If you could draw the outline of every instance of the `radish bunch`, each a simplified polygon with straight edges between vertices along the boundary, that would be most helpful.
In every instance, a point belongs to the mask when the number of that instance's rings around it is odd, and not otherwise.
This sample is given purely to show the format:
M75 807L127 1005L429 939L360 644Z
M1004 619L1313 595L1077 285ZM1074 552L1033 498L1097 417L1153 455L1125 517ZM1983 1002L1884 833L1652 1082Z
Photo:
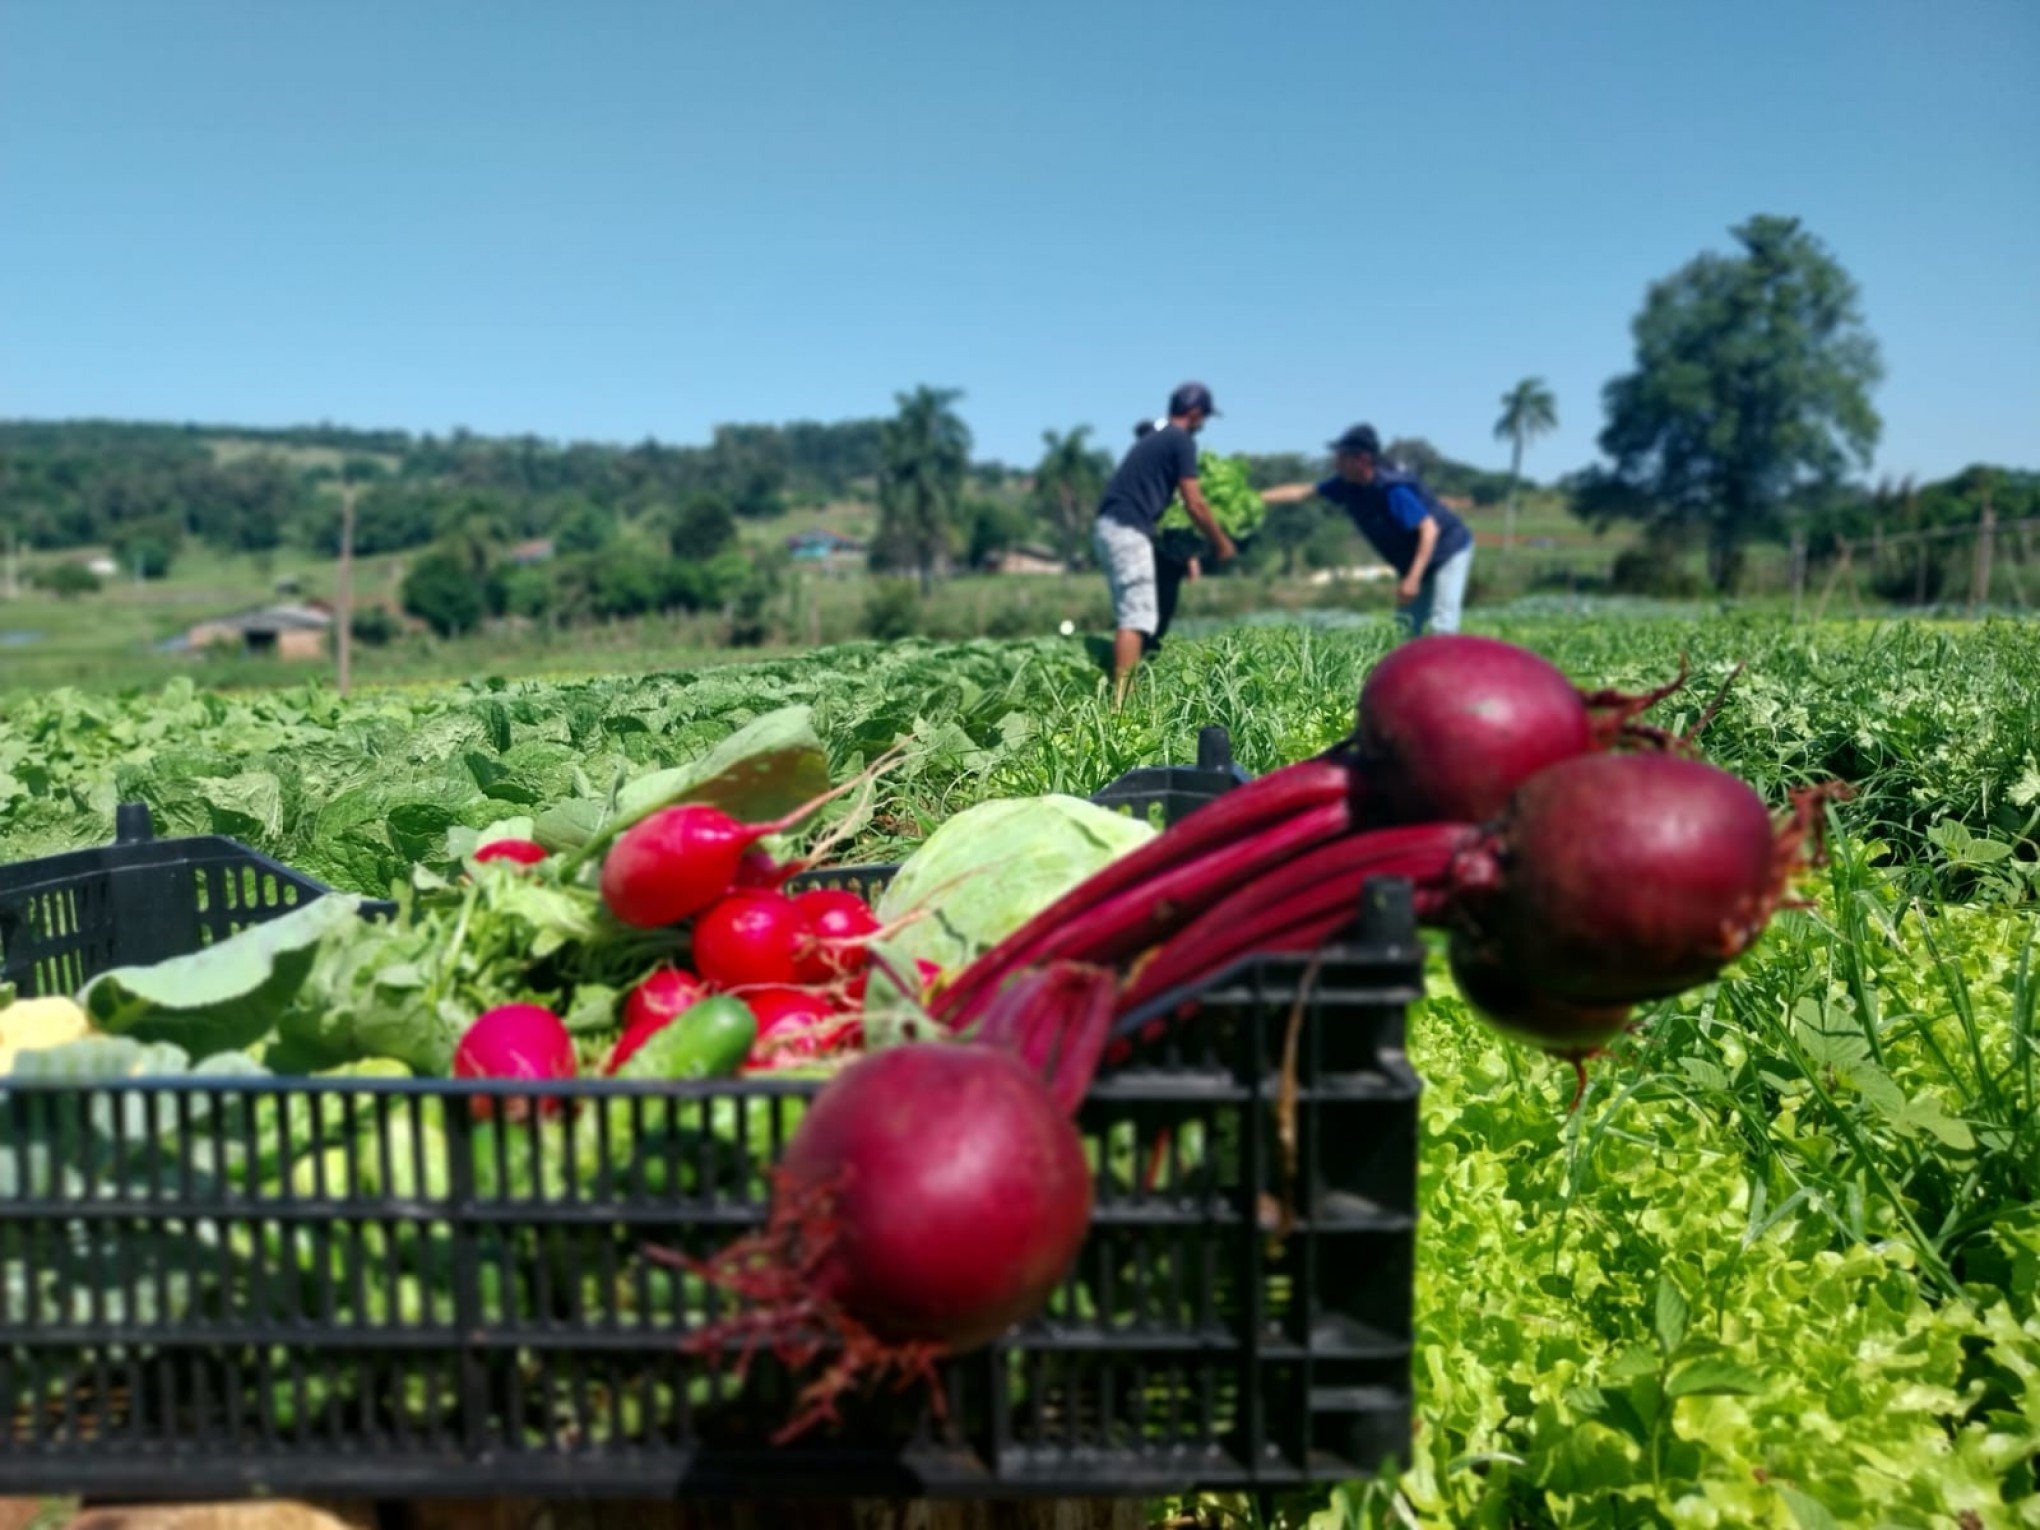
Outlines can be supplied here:
M695 996L721 992L737 996L754 1012L758 1030L749 1066L757 1070L799 1064L843 1053L862 1040L858 1019L869 943L881 927L865 900L846 890L816 889L790 895L783 889L794 868L774 861L758 843L799 818L747 825L706 804L680 804L654 813L617 836L601 867L602 900L618 922L643 931L673 931L687 939L693 970L647 979L647 985L684 983ZM618 1048L642 1044L658 1027L648 1016L671 1005L641 988L631 1003L638 1012Z

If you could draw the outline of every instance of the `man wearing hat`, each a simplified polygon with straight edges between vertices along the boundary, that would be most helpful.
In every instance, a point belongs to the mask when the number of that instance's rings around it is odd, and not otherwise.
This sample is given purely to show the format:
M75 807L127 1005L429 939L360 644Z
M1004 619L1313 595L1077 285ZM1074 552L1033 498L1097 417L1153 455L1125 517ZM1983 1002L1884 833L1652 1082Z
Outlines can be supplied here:
M1457 632L1473 558L1473 536L1464 523L1431 495L1416 475L1384 460L1376 430L1361 423L1330 444L1335 455L1335 474L1319 483L1287 485L1260 491L1266 504L1298 503L1315 495L1345 509L1359 531L1399 576L1397 595L1400 616L1410 634Z
M1159 590L1154 536L1157 523L1177 494L1222 561L1233 556L1234 546L1209 509L1199 487L1195 436L1208 418L1217 413L1210 390L1200 383L1185 383L1170 396L1167 421L1140 434L1107 484L1094 526L1094 546L1111 593L1115 623L1114 664L1115 699L1122 699L1134 668L1159 625Z

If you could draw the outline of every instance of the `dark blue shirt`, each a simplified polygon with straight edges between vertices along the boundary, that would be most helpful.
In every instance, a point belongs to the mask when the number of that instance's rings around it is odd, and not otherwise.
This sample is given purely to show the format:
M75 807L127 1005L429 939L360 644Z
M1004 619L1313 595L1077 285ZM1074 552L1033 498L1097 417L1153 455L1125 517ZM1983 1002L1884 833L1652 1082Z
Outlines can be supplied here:
M1197 477L1197 449L1192 434L1170 423L1141 437L1125 455L1104 491L1098 514L1152 535L1157 521L1176 497L1181 479Z
M1362 535L1399 574L1408 574L1418 547L1418 528L1427 516L1437 521L1438 536L1426 573L1434 570L1450 557L1472 545L1472 535L1462 520L1433 498L1414 475L1382 469L1372 484L1356 484L1336 475L1316 485L1317 495L1345 509Z

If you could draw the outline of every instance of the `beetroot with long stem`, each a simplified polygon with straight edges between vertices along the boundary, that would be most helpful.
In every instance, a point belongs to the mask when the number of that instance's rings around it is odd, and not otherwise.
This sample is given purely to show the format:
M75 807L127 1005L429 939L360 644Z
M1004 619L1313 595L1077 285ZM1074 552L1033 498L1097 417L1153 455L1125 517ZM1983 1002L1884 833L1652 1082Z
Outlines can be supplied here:
M932 1012L953 1024L969 1023L1014 973L1047 960L1121 961L1194 923L1240 885L1313 848L1364 829L1436 821L1483 822L1500 812L1516 788L1550 764L1626 741L1642 741L1631 726L1636 715L1680 686L1682 679L1643 696L1581 691L1549 662L1526 650L1485 638L1445 635L1423 638L1399 648L1377 665L1361 691L1355 734L1324 754L1231 790L1148 844L1108 865L976 960L931 1001Z
M1122 1016L1210 978L1250 954L1311 951L1348 926L1365 880L1384 874L1409 877L1419 919L1456 931L1463 963L1502 975L1539 1003L1604 1013L1708 981L1752 943L1780 904L1792 877L1818 850L1818 809L1838 788L1803 790L1782 820L1775 821L1749 786L1709 765L1664 754L1584 756L1552 766L1520 790L1504 817L1488 829L1453 823L1359 834L1285 864L1246 884L1141 961L1119 1002Z

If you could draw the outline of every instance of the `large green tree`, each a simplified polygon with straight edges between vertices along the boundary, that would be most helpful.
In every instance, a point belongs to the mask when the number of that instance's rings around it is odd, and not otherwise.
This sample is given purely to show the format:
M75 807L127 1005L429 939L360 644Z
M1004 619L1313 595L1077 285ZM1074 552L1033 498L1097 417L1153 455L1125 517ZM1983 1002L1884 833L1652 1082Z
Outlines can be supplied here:
M923 387L897 395L898 413L885 423L881 438L880 521L872 561L881 568L914 569L924 596L931 591L934 571L956 530L958 506L969 464L972 434L954 409L962 390Z
M1494 430L1496 438L1509 441L1512 449L1505 512L1504 547L1514 547L1517 501L1524 451L1530 441L1555 429L1558 422L1555 396L1541 378L1523 378L1501 398L1502 411Z
M1088 533L1112 465L1111 455L1090 445L1091 426L1080 426L1063 433L1044 431L1044 455L1034 471L1033 491L1040 516L1054 528L1058 553L1073 564L1085 559Z
M1824 245L1791 217L1757 216L1734 230L1740 254L1705 253L1651 288L1633 325L1636 369L1611 381L1603 391L1607 422L1598 440L1614 465L1585 484L1578 509L1599 524L1621 516L1642 520L1660 537L1702 536L1716 589L1732 586L1746 541L1778 530L1780 510L1794 494L1839 480L1852 465L1867 466L1882 425L1869 397L1882 372L1877 346L1862 319L1857 286Z

